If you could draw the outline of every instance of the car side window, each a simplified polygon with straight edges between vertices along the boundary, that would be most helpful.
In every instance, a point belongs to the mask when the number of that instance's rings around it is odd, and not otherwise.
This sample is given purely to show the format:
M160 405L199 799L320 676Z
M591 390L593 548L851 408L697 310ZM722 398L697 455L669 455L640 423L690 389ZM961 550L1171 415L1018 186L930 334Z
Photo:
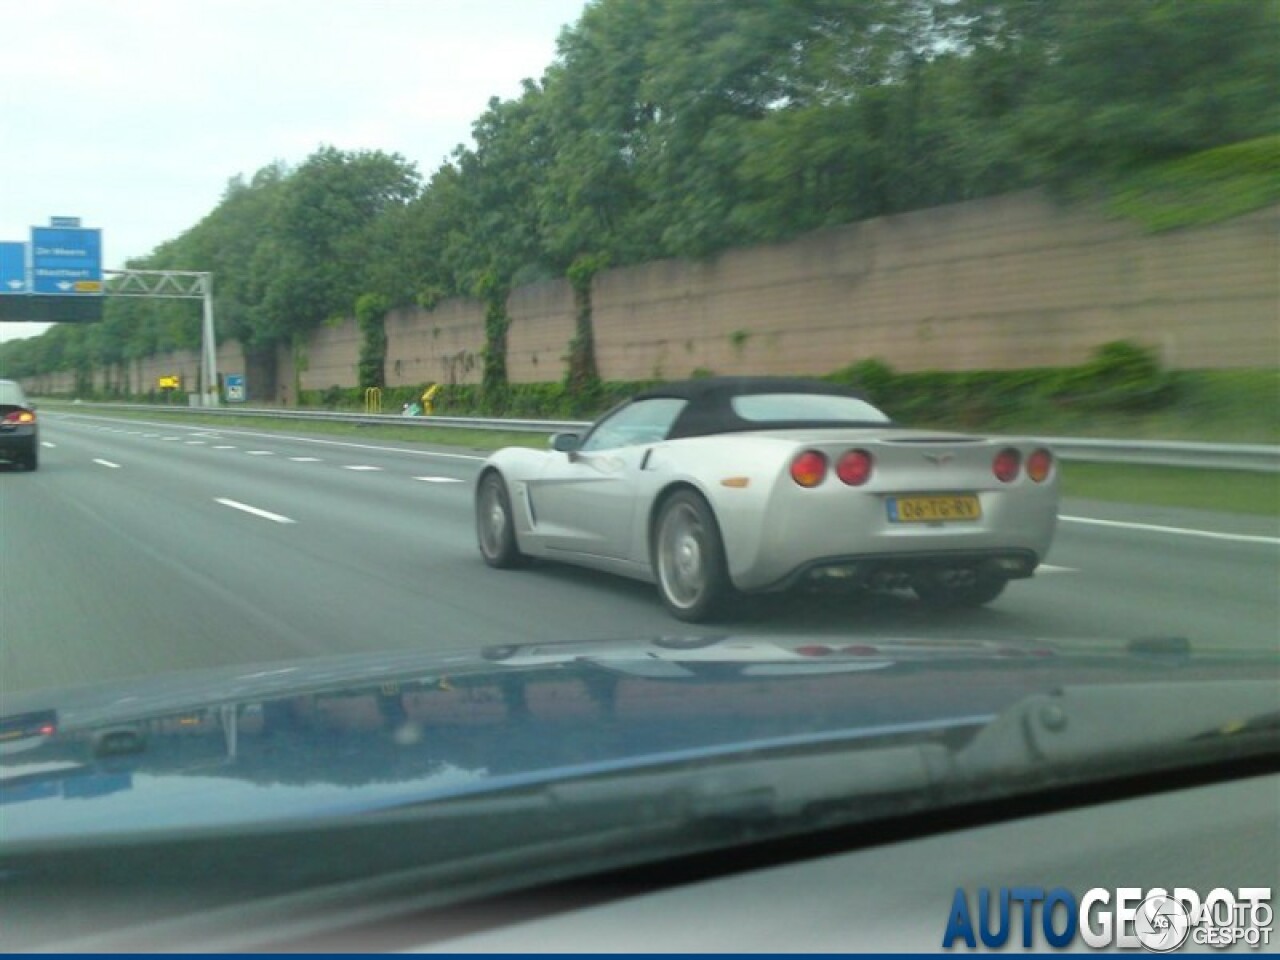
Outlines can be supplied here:
M666 439L675 420L687 404L686 400L678 398L652 398L633 402L621 408L596 425L584 441L580 449L585 452L656 442Z

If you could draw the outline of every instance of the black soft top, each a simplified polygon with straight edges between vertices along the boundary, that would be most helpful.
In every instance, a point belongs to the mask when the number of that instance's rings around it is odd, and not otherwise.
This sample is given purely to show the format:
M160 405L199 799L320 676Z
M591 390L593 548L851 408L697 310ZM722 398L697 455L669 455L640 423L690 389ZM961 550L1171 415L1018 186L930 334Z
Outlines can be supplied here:
M851 397L868 402L860 391L813 379L780 377L710 377L659 384L638 393L632 401L654 398L683 398L689 402L671 427L668 439L757 430L808 428L881 427L892 425L886 421L774 421L766 422L747 420L738 415L731 404L732 397L753 394L793 393Z

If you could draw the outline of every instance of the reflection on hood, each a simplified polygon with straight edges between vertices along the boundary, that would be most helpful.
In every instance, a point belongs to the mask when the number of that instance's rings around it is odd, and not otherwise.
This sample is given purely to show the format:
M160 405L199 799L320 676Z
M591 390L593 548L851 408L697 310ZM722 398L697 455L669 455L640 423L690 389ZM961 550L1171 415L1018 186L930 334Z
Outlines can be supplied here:
M0 794L7 840L39 836L360 812L623 765L757 748L764 745L927 730L959 719L975 725L1022 697L1065 684L1258 674L1234 657L1192 658L1184 643L1099 646L1084 654L1044 644L814 641L719 637L490 647L477 656L394 655L319 659L246 673L232 668L156 677L53 696L12 695L0 725Z

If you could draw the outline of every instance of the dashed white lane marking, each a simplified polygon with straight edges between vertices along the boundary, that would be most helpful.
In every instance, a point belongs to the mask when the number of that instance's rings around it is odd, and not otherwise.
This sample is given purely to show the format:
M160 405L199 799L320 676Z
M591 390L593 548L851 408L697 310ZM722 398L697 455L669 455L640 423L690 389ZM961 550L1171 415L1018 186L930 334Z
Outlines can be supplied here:
M441 484L460 483L466 482L460 478L441 476L419 476L412 478L424 482Z
M164 436L159 439L166 441L178 441L182 440L182 437L178 436Z
M1101 519L1070 516L1060 516L1059 520L1093 525L1197 537L1238 542L1280 545L1280 537L1275 537L1227 533L1140 523L1105 520Z
M381 471L381 467L369 465L345 465L344 469L355 471L362 471L366 472Z
M221 444L223 445L214 445L211 449L224 450L231 450L237 448L233 445Z
M121 468L119 464L104 459L94 458L93 462L108 468L117 469Z
M1073 568L1048 564L1040 564L1036 569L1035 573L1070 573L1079 572L1078 568Z
M290 518L227 498L214 498L217 503L264 519L283 524L291 524L297 522Z
M187 445L205 445L207 441L201 440L189 440L184 442Z
M41 441L41 446L48 448L55 448L57 444L47 441Z
M247 455L256 456L263 456L274 455L274 451L264 450L250 450L246 451Z
M144 433L141 435L145 438L159 438L160 435L155 433Z
M290 457L289 459L293 462L322 462L321 458L311 457L307 457Z

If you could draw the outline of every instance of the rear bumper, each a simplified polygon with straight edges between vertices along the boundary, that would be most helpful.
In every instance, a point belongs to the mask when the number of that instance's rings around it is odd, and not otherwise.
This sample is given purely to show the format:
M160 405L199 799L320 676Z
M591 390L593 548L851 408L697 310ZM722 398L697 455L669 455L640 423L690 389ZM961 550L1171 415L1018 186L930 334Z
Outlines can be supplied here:
M1014 490L976 490L981 506L981 518L970 522L911 523L892 522L886 504L887 493L849 491L831 485L808 492L797 487L776 489L754 525L728 517L722 524L731 579L736 587L746 592L782 590L819 570L847 566L846 580L866 581L892 574L915 574L948 569L978 570L1012 579L1030 576L1047 555L1056 529L1058 498L1055 484L1034 487L1024 483Z
M809 582L883 589L908 586L913 579L951 570L969 570L981 577L991 577L1012 580L1032 577L1041 559L1034 551L1014 548L973 551L940 551L932 553L892 554L859 554L824 557L804 563L773 583L755 589L764 592L785 590Z
M8 459L14 456L25 454L32 450L37 442L37 426L22 425L8 430L0 430L0 459Z

